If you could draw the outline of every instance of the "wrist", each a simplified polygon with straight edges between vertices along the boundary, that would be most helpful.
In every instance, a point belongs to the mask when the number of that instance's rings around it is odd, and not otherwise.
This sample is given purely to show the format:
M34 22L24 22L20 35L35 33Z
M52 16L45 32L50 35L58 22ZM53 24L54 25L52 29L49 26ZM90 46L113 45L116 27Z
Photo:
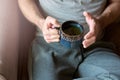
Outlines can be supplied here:
M45 21L45 19L43 18L39 18L36 22L37 27L39 27L41 29Z
M108 20L104 19L106 18L102 16L98 16L97 19L102 29L103 29L108 25L106 21Z

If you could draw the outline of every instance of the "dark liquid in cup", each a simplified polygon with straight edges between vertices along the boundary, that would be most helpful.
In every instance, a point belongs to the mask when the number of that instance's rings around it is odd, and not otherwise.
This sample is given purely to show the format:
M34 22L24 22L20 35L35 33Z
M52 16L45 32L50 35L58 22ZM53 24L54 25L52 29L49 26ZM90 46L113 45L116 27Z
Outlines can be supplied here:
M72 36L81 34L81 31L79 26L74 24L72 24L67 26L63 29L63 31L64 33Z

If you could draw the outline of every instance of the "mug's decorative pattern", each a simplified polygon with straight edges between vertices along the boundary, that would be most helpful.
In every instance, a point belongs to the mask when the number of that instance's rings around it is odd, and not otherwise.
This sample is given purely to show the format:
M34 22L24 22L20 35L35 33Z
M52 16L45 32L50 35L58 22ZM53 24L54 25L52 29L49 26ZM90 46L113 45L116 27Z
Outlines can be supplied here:
M80 40L82 38L83 34L75 36L70 36L64 33L62 33L61 36L61 38L67 41L73 42L76 41Z
M78 23L74 21L67 21L63 23L60 29L60 35L61 39L60 42L63 46L67 46L68 48L74 48L80 46L81 43L83 38L84 31L83 26ZM73 28L74 27L75 27L79 28L77 29L80 30L80 34L74 35L70 35L64 32L64 29L68 29L65 27L71 27L68 25L73 25L74 24ZM72 30L70 33L72 34ZM73 46L73 45L74 45L75 46ZM72 47L71 47L71 46L72 46Z

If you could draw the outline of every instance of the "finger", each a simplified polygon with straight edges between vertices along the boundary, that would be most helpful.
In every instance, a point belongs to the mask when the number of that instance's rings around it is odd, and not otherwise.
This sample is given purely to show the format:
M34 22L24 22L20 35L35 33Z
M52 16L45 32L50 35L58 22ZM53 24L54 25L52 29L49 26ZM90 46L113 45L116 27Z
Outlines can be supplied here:
M57 29L49 29L49 34L52 35L59 35L59 30Z
M55 18L52 23L53 23L53 27L60 27L60 24Z
M58 35L46 35L45 38L46 41L50 43L50 42L59 41L60 36Z
M45 35L45 39L47 40L58 39L60 38L60 35L51 35L47 34L49 35Z
M83 43L82 43L84 48L86 48L91 45L96 41L96 37L92 37L92 38L84 40Z
M89 31L84 37L84 39L88 39L95 35L93 31Z
M56 27L60 27L60 24L55 18L49 17L51 19L49 20L52 25L53 25L52 28Z
M84 39L88 39L95 35L95 23L96 25L94 17L89 13L85 11L84 13L83 11L83 15L84 15L89 26L89 31L84 37Z
M59 42L61 40L57 39L53 39L55 40L47 40L47 43L55 42Z
M59 35L59 30L50 28L49 29L45 29L43 32L43 35L57 35L55 34Z
M55 39L59 39L60 37L60 35L53 35L48 37L50 38L48 39L54 40Z
M85 11L86 12L83 12L84 17L85 16L86 21L89 26L90 31L93 30L96 22L95 23L95 18L89 13Z
M85 11L84 10L83 15L84 15L86 19L92 19L93 17L91 14Z

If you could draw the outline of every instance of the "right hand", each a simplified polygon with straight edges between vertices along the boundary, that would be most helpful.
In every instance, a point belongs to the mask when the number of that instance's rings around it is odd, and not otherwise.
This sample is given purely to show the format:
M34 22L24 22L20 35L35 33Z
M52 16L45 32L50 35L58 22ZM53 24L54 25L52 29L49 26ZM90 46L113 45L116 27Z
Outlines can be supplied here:
M47 43L55 42L59 42L60 34L59 36L59 31L53 27L60 27L60 26L59 22L54 18L49 16L47 17L46 18L42 24L44 25L41 27L41 32L42 30L43 36L44 38Z
M89 32L84 36L83 47L86 48L96 42L96 40L98 40L102 37L100 37L102 33L103 29L102 27L103 25L102 24L97 17L95 17L89 13L85 11L83 14L85 17L87 23L89 27ZM101 27L101 25L102 25L102 26Z

